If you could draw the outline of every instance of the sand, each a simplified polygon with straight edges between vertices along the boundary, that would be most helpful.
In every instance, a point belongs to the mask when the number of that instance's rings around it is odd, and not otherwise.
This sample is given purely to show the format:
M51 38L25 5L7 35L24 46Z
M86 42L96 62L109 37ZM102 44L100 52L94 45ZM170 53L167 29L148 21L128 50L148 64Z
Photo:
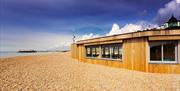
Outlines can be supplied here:
M70 58L69 53L55 53L51 54L43 55L28 56L18 57L6 58L0 59L0 91L14 91L18 90L23 91L37 91L35 90L42 91L97 91L180 91L180 74L164 74L148 73L117 68L110 67L79 62L77 60Z

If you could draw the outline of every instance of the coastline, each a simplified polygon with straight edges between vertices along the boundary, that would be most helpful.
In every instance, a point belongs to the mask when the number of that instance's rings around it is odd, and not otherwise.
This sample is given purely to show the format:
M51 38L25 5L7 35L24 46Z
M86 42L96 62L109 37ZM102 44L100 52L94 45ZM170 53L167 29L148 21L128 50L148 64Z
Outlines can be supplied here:
M10 58L15 57L28 56L41 55L49 54L54 53L56 52L43 52L29 53L25 53L11 52L0 52L0 58Z

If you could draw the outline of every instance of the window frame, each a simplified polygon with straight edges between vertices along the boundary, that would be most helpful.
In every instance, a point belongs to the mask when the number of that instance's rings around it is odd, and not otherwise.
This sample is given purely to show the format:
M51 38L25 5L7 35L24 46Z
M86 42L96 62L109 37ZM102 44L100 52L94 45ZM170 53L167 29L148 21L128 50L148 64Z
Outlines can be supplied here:
M148 55L149 53L148 58L148 63L155 63L160 64L158 63L163 64L177 64L178 62L178 57L179 53L178 52L179 48L178 50L179 42L180 41L175 41L177 40L173 41L175 40L171 40L167 41L149 41L148 50ZM164 59L163 45L165 42L171 42L174 41L175 43L175 60L171 61L164 61L164 60L163 57ZM161 45L161 60L151 60L150 57L150 49L153 42L157 43Z
M85 56L88 58L92 57L92 51L91 48L92 47L85 47L85 54L86 52ZM87 52L88 54L87 49L89 48L90 50L89 49L90 53L89 55L91 55L91 56L86 56L88 55Z
M111 59L111 50L110 45L101 45L101 59ZM102 50L104 49L104 52L106 50L106 46L109 50L109 58L106 58L102 56L103 52ZM104 47L104 48L103 49L103 47ZM107 53L105 53L105 54L106 54Z
M86 50L87 51L87 47L91 47L90 48L92 52L92 47L95 46L99 46L99 57L93 57L91 53L91 57L87 57L87 54L84 55L86 55L86 58L97 59L101 59L99 60L103 59L101 60L107 60L118 61L122 61L123 57L123 43L115 43L111 44L105 44L95 45L85 46L85 48ZM112 54L113 46L117 46L117 45L121 48L122 54L121 52L122 57L120 59L116 59L112 58ZM109 47L110 53L110 57L108 58L103 58L102 55L102 51L103 53L102 48L103 46L108 47ZM88 52L86 52L84 52L86 53ZM119 50L118 51L119 53Z
M112 49L117 47L118 48L117 53L118 51L118 55L120 55L119 50L120 49L122 49L121 51L123 51L123 49L122 48L122 44L113 44L115 45L111 45L110 48L110 56L111 58L109 59L118 60L122 60L122 57L118 59L119 58L116 59L112 57L113 52L114 50ZM122 53L123 53L124 52L122 52Z
M91 49L95 48L95 56L97 53L96 52L96 48L100 48L99 46L100 45L95 45L91 46L85 46L85 54L86 52L85 57L88 58L97 58L99 57L94 57L93 54L93 50ZM91 48L90 49L91 56L87 56L87 48ZM100 49L99 50L99 55L97 56L100 56Z

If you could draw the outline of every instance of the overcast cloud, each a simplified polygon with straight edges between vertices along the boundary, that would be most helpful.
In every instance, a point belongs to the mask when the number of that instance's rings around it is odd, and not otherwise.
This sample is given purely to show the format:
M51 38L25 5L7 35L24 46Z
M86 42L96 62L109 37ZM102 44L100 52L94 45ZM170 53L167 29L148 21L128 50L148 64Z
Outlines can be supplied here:
M162 23L167 22L167 21L173 14L176 18L180 19L180 0L173 0L171 1L166 4L161 8L159 9L156 18L155 16L155 21L160 24L164 24Z
M174 14L178 19L180 18L179 13L179 0L172 0L174 1L168 0L0 0L1 13L0 14L0 51L4 50L8 50L13 51L11 50L32 49L42 50L51 49L67 49L72 41L73 34L77 35L75 40L92 38L101 36L119 34L124 33L131 32L157 26L157 25L165 21L171 16L171 12L174 12Z

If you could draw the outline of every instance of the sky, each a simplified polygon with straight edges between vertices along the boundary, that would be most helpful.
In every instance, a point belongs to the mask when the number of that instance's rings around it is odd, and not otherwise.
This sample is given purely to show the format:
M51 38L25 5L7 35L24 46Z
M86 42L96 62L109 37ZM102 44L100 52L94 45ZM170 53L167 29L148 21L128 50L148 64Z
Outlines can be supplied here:
M78 40L96 37L103 36L107 36L115 34L131 32L135 30L142 30L146 28L158 27L168 20L172 14L178 19L180 19L180 4L180 0L0 0L0 51L8 51L27 50L31 49L40 50L61 49L59 50L68 49L72 42L73 34L76 36L76 40Z

